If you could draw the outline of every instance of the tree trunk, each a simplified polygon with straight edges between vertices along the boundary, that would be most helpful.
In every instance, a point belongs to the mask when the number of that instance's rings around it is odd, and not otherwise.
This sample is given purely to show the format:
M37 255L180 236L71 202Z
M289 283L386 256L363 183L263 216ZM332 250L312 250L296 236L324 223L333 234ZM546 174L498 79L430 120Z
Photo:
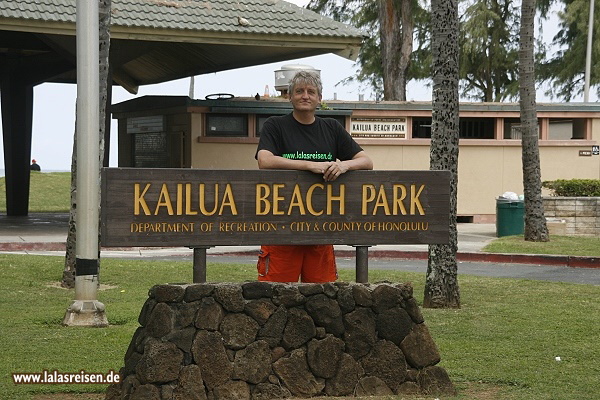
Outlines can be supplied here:
M413 47L413 36L414 24L412 12L412 0L401 0L398 7L398 1L390 0L379 0L379 15L381 50L383 73L384 100L397 101L406 101L406 94L407 74Z
M61 286L67 288L74 288L75 284L76 243L76 190L77 168L77 150L77 133L75 128L73 148L72 153L71 176L70 201L70 207L68 229L66 243L66 252L63 273L61 282Z
M519 88L520 94L520 111L522 139L522 153L523 181L525 204L525 227L524 236L525 240L544 242L549 241L549 236L545 218L541 192L542 188L538 138L538 126L536 100L534 56L534 34L535 0L522 0L521 12L519 66L520 84Z
M106 109L108 101L109 69L110 33L111 9L111 0L99 0L99 73L100 77L99 88L100 91L99 108L99 154L100 166L104 165L104 135L106 128ZM68 288L74 288L76 257L76 212L77 206L76 202L77 148L77 133L75 131L72 157L71 174L71 202L68 231L66 245L66 252L65 261L61 285ZM100 244L100 232L98 232L98 239ZM100 263L100 256L97 261Z
M459 141L459 103L458 84L459 80L458 11L458 0L432 0L432 58L433 88L432 111L432 134L430 156L430 170L449 170L451 174L450 190L449 245L430 245L423 306L429 308L460 308L460 295L457 276L457 228L456 224L457 206L458 163Z

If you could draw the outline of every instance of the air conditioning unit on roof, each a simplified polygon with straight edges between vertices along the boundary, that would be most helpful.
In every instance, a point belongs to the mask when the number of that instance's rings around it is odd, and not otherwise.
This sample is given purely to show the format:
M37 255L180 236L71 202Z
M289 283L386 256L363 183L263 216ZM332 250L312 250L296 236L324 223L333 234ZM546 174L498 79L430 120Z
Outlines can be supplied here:
M300 70L313 71L320 75L320 71L309 65L297 64L288 64L282 66L280 70L275 70L275 89L279 91L284 95L286 95L288 90L288 86L289 82L294 75Z

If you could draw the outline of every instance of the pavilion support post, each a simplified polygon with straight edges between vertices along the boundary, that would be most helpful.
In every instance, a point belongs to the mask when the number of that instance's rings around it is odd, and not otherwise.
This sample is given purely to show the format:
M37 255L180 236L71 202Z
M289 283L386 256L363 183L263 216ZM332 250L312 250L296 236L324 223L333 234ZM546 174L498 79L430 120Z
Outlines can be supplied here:
M18 60L8 60L1 72L0 86L2 109L3 144L4 149L7 216L27 216L29 205L30 175L30 167L32 136L33 97L33 85L20 80L14 69L18 67Z

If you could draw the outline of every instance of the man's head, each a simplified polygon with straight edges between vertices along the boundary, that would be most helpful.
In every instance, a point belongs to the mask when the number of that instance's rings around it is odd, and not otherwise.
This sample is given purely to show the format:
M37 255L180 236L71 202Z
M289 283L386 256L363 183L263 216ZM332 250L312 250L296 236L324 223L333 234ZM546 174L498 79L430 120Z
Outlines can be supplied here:
M290 81L289 86L289 98L295 113L299 112L303 113L307 112L313 114L320 104L322 97L322 86L320 78L317 73L309 71L298 71Z
M318 96L322 98L322 82L320 76L317 72L312 71L300 70L295 74L289 82L288 92L290 95L293 94L295 87L299 85L308 85L316 87L318 92Z

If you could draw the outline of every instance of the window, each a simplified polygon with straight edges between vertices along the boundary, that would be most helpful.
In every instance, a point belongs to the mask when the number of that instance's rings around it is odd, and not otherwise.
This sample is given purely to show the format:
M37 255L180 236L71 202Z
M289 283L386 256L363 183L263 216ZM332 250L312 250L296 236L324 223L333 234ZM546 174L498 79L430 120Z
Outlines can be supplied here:
M503 139L513 139L522 140L521 123L519 118L505 118L504 121L504 132ZM539 124L539 119L538 121L538 138L540 138L541 132Z
M206 114L206 130L205 136L214 137L248 137L248 132L247 115L243 114Z
M494 118L460 118L459 125L459 138L464 139L494 139Z
M156 133L155 131L151 133L142 133L134 134L133 156L134 160L133 165L138 168L164 168L169 167L169 153L167 135L165 132Z
M520 129L520 118L504 118L504 132L503 139L521 139L522 137Z
M578 139L582 140L586 138L586 119L580 118L571 119L551 118L549 122L548 140L567 140Z
M430 118L416 117L412 119L412 138L431 138L431 131L432 119Z
M494 139L494 130L495 118L482 118L464 117L459 119L459 139ZM432 119L425 117L416 117L412 119L412 138L431 138Z
M165 120L163 115L155 116L133 117L127 119L127 132L131 137L133 166L140 168L153 167L157 168L166 167L171 167L170 163L171 159L170 155L169 136L165 130Z

